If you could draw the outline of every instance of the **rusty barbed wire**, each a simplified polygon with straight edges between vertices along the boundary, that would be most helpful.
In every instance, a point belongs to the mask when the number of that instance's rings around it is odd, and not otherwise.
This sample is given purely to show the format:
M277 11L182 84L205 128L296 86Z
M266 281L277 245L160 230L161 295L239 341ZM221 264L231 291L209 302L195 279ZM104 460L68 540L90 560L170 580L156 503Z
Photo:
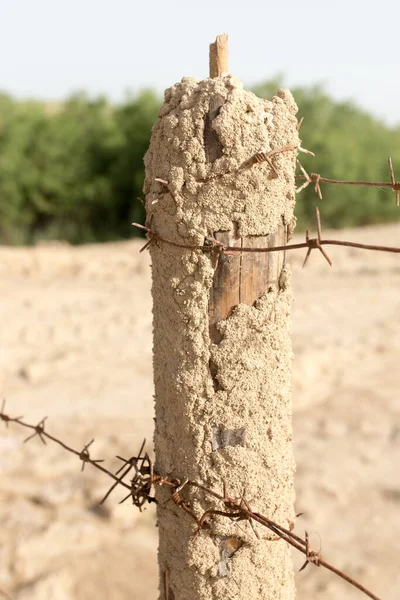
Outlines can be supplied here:
M255 154L245 161L239 166L239 170L251 167L259 163L267 162L270 168L274 173L277 178L279 174L271 159L274 156L278 154L287 152L292 151L296 151L300 150L304 152L309 153L309 151L306 151L299 146L292 146L288 145L281 148L271 150L267 152L260 152ZM158 178L156 181L160 181Z
M389 157L388 162L391 182L378 182L356 181L337 180L323 177L319 174L315 173L308 174L308 173L298 159L297 163L303 175L296 176L296 179L305 179L304 183L295 190L298 193L307 187L312 183L314 184L314 189L320 199L322 200L322 194L320 186L320 183L338 185L359 186L378 187L382 188L389 187L395 192L396 201L396 205L400 207L400 182L396 181L391 157Z
M287 528L253 510L244 490L240 498L230 497L227 493L226 484L223 480L223 493L221 494L201 483L187 479L179 479L161 475L155 472L153 462L147 452L142 456L145 444L144 440L137 456L128 459L118 456L116 457L124 463L115 474L99 464L102 460L90 458L89 448L94 440L85 445L81 451L76 450L46 431L44 425L46 417L36 425L22 421L22 417L10 417L5 411L6 403L4 399L0 412L0 419L8 426L12 423L35 432L24 441L26 442L37 436L45 444L48 439L59 445L65 450L77 456L82 462L83 467L88 463L114 480L113 484L101 501L102 504L119 484L130 492L121 502L131 497L133 505L142 510L144 503L158 502L151 493L154 486L164 486L170 490L171 495L167 502L159 506L165 508L169 500L189 515L197 525L196 529L193 534L192 541L196 539L202 530L210 527L210 521L213 516L222 516L234 522L246 521L251 527L256 537L260 539L258 533L254 527L253 521L270 530L276 537L272 539L268 538L271 542L281 539L306 556L306 560L300 570L304 570L309 564L326 568L373 600L382 600L354 579L327 561L323 559L320 553L312 550L309 539L309 535L306 530L304 539L293 531L294 526L291 522ZM182 497L181 493L185 487L199 490L223 504L221 509L213 508L207 509L199 519ZM129 484L122 480L129 474L133 468L135 473ZM168 575L165 575L166 585L168 582Z
M303 265L303 268L307 263L309 257L313 249L318 249L331 267L333 263L330 258L321 246L333 245L368 250L395 253L400 253L400 247L393 247L338 240L323 239L322 236L320 211L316 206L317 234L317 238L311 238L307 229L305 242L300 243L258 248L226 245L212 237L205 238L206 243L201 245L187 244L176 242L158 234L155 230L150 227L136 223L132 223L132 225L147 232L149 239L141 251L145 250L154 242L161 242L175 247L194 251L199 250L210 253L215 252L225 254L233 254L245 252L252 253L265 253L281 251L286 251L305 248L307 252Z
M6 402L4 398L0 412L0 418L6 425L8 427L10 423L15 423L27 429L33 430L35 432L23 441L25 443L37 436L39 437L43 444L46 444L46 439L52 441L60 446L65 450L77 456L82 462L82 466L81 470L82 472L86 463L90 464L97 469L101 471L116 481L125 488L130 489L129 485L122 481L110 471L98 463L105 462L101 459L91 459L88 447L95 441L93 440L84 446L82 450L77 450L69 446L56 437L48 433L45 429L44 424L47 418L42 419L37 425L30 424L22 421L22 417L11 417L5 413Z

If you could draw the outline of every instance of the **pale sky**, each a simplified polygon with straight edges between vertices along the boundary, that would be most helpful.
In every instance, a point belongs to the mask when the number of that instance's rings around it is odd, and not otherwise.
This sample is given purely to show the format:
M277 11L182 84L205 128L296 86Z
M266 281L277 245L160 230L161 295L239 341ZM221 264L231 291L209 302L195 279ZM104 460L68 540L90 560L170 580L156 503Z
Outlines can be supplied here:
M247 86L269 79L278 73L285 73L287 86L323 83L331 94L337 99L351 99L388 122L400 124L400 79L399 75L400 41L400 0L330 0L281 0L274 3L269 0L200 0L193 2L185 0L0 0L0 89L21 98L32 97L50 100L61 100L76 90L85 89L92 95L104 94L115 101L123 100L128 90L135 92L148 86L159 91L188 75L201 79L208 76L208 47L218 33L228 33L230 37L229 70L245 82Z

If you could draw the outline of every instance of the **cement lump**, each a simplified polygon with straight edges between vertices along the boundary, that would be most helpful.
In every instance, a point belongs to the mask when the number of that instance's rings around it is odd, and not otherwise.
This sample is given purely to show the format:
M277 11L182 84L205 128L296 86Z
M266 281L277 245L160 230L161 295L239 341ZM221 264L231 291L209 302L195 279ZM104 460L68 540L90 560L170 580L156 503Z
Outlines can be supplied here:
M293 460L291 444L291 372L290 309L292 300L289 268L285 266L277 282L252 306L238 305L230 316L219 325L223 337L219 345L211 343L209 335L208 306L214 271L210 255L199 250L184 250L159 242L151 244L154 341L155 421L156 468L161 474L194 479L220 490L224 479L232 496L240 497L245 486L254 508L287 527L294 519ZM277 177L266 161L244 170L239 167L255 154L298 144L296 105L289 91L281 89L272 100L260 99L244 89L242 83L230 74L223 77L201 81L187 78L167 90L145 159L146 171L145 185L147 220L160 235L179 243L201 245L216 232L236 229L241 237L272 234L281 223L292 229L295 198L294 178L296 150L273 156ZM211 600L254 598L291 600L295 596L289 548L283 542L272 541L266 530L261 533L266 538L259 541L249 527L234 525L227 519L215 518L212 531L203 530L194 543L190 541L195 524L170 502L167 509L158 508L158 521L160 532L159 560L161 573L169 571L170 597L176 600ZM204 138L205 121L212 97L220 96L222 105L211 125L223 150L213 162L207 162ZM215 426L221 429L246 429L246 444L222 447L213 452L212 439ZM233 533L245 543L230 557L221 577L219 540ZM184 496L198 516L213 505L205 495L198 497L185 488ZM217 367L218 390L210 371L210 359ZM156 495L162 503L169 497L161 487ZM169 183L156 182L157 177Z

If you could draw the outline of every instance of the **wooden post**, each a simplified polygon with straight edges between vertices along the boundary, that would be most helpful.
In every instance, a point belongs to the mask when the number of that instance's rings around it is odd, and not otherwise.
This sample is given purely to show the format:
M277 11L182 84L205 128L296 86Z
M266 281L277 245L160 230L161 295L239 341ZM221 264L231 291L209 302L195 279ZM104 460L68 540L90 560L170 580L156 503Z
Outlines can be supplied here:
M213 78L221 76L223 73L228 74L228 34L221 34L223 35L218 35L215 42L210 44L209 63L209 67L210 77Z
M233 255L178 248L160 242L151 244L153 285L155 409L155 447L157 472L179 478L196 480L221 491L223 480L231 497L240 497L245 487L253 508L289 528L293 520L293 460L291 444L291 412L290 381L291 367L290 312L291 300L290 275L282 253L240 253ZM150 148L145 158L146 170L145 192L148 222L162 236L179 243L200 246L218 240L237 247L260 247L285 244L293 223L296 148L298 144L296 106L290 93L282 89L273 100L262 100L243 90L241 82L227 72L227 36L219 36L210 49L210 78L200 82L187 77L166 92L158 123L154 127ZM294 590L290 551L284 542L257 537L252 530L216 515L194 541L190 541L196 525L179 506L167 501L167 490L157 488L159 533L160 600L216 600L228 598L263 600L293 600ZM199 518L208 510L223 508L206 494L196 495L186 486L180 495ZM253 155L290 146L292 150L273 155L274 169L266 161L242 168Z

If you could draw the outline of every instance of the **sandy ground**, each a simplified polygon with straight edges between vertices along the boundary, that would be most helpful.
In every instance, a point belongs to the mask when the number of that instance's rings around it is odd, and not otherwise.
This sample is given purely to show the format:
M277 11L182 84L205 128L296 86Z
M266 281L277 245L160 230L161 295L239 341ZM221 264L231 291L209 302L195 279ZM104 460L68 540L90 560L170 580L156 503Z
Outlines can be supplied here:
M293 310L294 380L294 438L297 467L297 512L304 513L295 526L299 533L309 528L313 545L328 559L358 578L385 600L400 598L400 368L400 256L336 248L329 251L335 263L332 270L315 251L306 270L301 269L304 252L291 253L295 298ZM116 454L133 455L145 435L152 442L151 306L149 256L138 252L140 242L121 243L73 248L63 244L48 244L29 249L0 248L0 393L6 397L9 411L35 423L48 414L48 430L79 449L94 437L93 456L107 459L108 468L117 468ZM7 591L14 600L97 600L156 599L158 583L156 560L157 533L153 509L141 514L131 506L117 504L124 492L116 492L101 510L97 504L109 484L108 478L88 468L81 474L76 459L52 444L42 445L38 439L24 445L25 432L14 426L0 429L0 589ZM311 566L296 576L299 599L334 600L365 597L331 574ZM325 236L400 246L400 225L346 231ZM297 567L302 564L302 557L294 556Z

